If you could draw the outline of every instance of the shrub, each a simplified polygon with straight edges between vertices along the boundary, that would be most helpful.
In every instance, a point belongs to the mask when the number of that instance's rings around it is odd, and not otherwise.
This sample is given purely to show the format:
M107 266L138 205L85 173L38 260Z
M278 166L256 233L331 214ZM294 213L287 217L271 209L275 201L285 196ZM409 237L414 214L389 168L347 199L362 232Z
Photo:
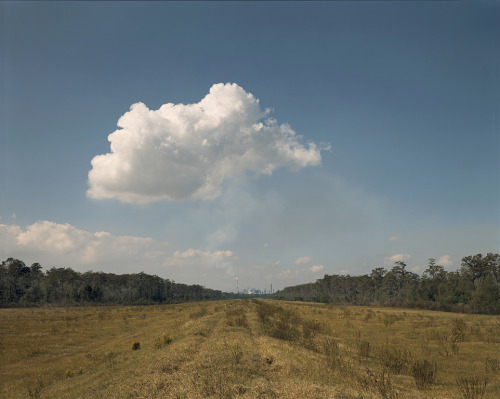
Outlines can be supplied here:
M397 319L395 315L391 314L386 314L383 320L384 325L387 327L393 325L396 321Z
M489 358L489 357L485 359L485 364L486 372L489 373L498 373L500 370L500 361L499 359Z
M426 360L421 361L417 360L412 362L411 369L411 373L415 381L416 385L418 389L425 389L429 387L433 383L434 383L437 371L437 366L436 361L432 363Z
M363 340L359 340L361 341L357 341L357 345L358 351L359 356L364 357L370 357L370 345L369 341Z
M208 311L206 307L201 307L200 309L190 314L190 319L197 319L206 316L208 313Z
M384 372L378 375L374 374L371 370L367 368L366 371L366 376L364 380L364 385L368 390L378 392L382 398L387 399L397 399L398 395L392 384L388 375L386 376Z
M475 375L473 376L468 376L460 377L456 379L456 383L459 391L464 399L478 399L483 398L486 388L488 382L487 378Z
M297 340L300 336L300 332L297 328L297 326L286 314L276 320L273 325L269 330L269 334L271 337L289 341Z
M340 354L338 342L332 338L327 338L323 345L326 357L326 361L328 366L333 369L337 368L342 362L342 358Z
M386 369L395 374L399 374L405 371L408 367L411 356L410 352L393 347L388 346L384 346L381 350L379 355L379 359L382 366Z
M311 338L320 333L322 329L322 325L319 321L315 320L304 320L302 323L302 331L305 339L306 338Z
M464 342L466 337L467 326L466 322L462 319L461 318L457 318L453 320L452 325L451 335L450 338L452 342Z
M138 341L133 341L131 346L132 350L136 350L140 349L140 342Z
M163 344L166 345L170 344L172 342L172 338L168 336L164 333L162 335Z
M243 356L243 352L238 343L235 346L231 348L231 357L234 364L239 364Z
M364 321L368 321L372 318L373 318L375 314L373 310L371 309L369 309L366 313L364 319Z
M43 381L39 379L38 379L36 384L34 385L36 386L28 386L27 389L28 397L31 398L36 399L40 398L42 390L43 390L44 386Z
M248 328L248 321L243 309L234 309L226 311L226 323L230 326L236 326Z

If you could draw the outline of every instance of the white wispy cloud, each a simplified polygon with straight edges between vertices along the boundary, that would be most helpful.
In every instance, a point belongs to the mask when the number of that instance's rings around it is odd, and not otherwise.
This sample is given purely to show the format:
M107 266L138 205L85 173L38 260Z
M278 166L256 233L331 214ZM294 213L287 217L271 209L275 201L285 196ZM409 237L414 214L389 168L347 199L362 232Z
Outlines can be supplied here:
M397 254L387 257L385 257L384 260L385 265L391 265L398 261L405 262L411 259L413 257L409 254Z
M310 267L309 270L310 271L313 273L316 273L324 270L324 266L322 265L314 265Z
M295 263L297 265L301 265L309 263L312 261L312 257L310 256L304 256L306 257L301 257L296 260Z
M449 267L453 265L453 262L450 255L443 255L438 259L437 264L442 266L445 267Z
M191 248L183 252L179 251L175 251L173 255L165 260L164 264L167 266L190 267L197 267L221 269L225 270L226 273L231 274L233 273L233 261L238 259L232 252L227 250L225 251L220 250L218 251L204 251Z
M151 110L142 103L133 104L129 112L125 113L118 121L118 130L108 136L111 152L93 157L89 178L88 196L97 199L111 198L128 203L146 203L159 200L212 199L220 195L222 181L249 173L254 175L271 174L276 168L287 167L294 171L309 166L318 166L321 162L320 150L330 148L313 143L301 144L301 138L286 124L278 124L273 118L268 118L269 110L261 111L258 99L237 85L220 83L212 86L209 93L200 102L193 104L164 104L157 110Z

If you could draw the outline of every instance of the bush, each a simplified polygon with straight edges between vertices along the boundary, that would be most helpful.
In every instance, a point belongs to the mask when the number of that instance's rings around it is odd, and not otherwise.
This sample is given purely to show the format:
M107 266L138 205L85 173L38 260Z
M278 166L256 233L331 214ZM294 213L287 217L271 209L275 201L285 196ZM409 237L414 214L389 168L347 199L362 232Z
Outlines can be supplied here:
M367 375L363 382L367 390L378 392L382 398L387 399L397 399L398 395L392 384L388 375L386 376L384 372L378 375L374 374L371 370L367 368L366 373Z
M473 376L466 376L457 378L456 381L459 391L464 399L478 399L483 398L486 388L488 382L487 378L475 375Z
M170 344L172 342L172 338L168 336L164 333L162 335L163 344L166 345Z
M305 339L306 338L311 338L320 333L322 329L322 325L319 321L315 320L304 320L302 323L302 331Z
M323 345L324 351L326 356L326 360L327 364L330 368L335 369L342 364L342 358L340 354L338 342L332 338L327 338Z
M426 360L421 361L417 360L412 362L411 369L411 373L415 381L416 385L418 389L425 389L429 387L435 381L437 370L437 366L436 361L432 363Z
M450 338L452 342L464 342L466 337L467 326L466 322L462 319L461 318L457 318L453 320L452 325L451 336Z
M369 341L363 340L361 340L357 342L358 353L360 357L366 357L366 358L370 357L370 345Z
M133 341L131 346L132 350L136 350L140 349L140 342L138 341Z
M381 350L379 354L379 359L382 366L386 369L395 374L399 374L405 371L408 367L411 357L411 353L407 351L392 347L388 346L384 346Z
M226 311L226 321L227 325L232 326L236 326L248 328L248 321L243 309L234 309Z

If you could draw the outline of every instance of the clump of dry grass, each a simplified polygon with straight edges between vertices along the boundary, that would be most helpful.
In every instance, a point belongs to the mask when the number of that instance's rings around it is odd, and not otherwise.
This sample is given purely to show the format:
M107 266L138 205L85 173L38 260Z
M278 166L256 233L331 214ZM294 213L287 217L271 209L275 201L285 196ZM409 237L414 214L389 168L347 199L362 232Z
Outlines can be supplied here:
M343 360L340 351L339 344L334 338L328 338L324 341L323 346L324 352L326 356L326 362L328 366L332 369L336 369L342 364Z
M243 309L241 308L237 308L235 309L230 309L226 310L226 324L230 326L236 326L241 327L248 328L248 321Z
M464 399L480 399L484 397L487 385L488 385L488 378L477 375L470 375L456 378L456 382L458 389L460 393Z
M37 399L41 397L41 394L44 387L44 382L40 379L38 379L36 383L32 386L31 384L27 386L27 393L29 398L32 399Z

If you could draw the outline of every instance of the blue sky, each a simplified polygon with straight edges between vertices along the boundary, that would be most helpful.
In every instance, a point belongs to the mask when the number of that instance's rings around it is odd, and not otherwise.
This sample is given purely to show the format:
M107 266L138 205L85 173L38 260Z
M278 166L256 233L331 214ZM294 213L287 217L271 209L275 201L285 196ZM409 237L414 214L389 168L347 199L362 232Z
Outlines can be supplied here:
M410 269L420 274L432 256L450 271L458 268L463 255L500 251L500 78L500 7L498 2L329 2L0 2L0 102L0 258L17 257L29 264L38 260L46 269L52 266L119 273L144 272L224 290L234 290L237 275L241 287L274 288L316 280L326 274L364 274L379 266L390 268L395 260L404 260ZM156 110L169 103L178 105L162 113ZM117 149L112 152L108 136L113 134ZM90 162L103 155L99 166Z

